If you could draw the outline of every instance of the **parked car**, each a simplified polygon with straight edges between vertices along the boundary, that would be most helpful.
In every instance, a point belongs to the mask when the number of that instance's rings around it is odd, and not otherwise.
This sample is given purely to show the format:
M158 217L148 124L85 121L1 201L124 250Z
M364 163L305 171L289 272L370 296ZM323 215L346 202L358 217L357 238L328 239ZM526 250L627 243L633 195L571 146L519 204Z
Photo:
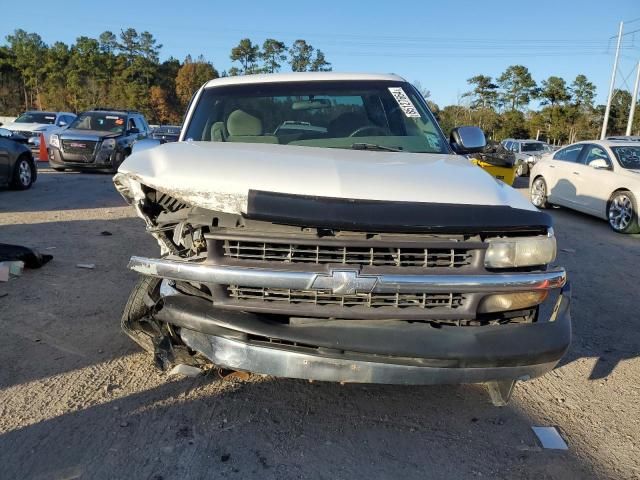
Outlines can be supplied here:
M640 142L640 136L609 136L611 137L607 137L607 140L629 141Z
M81 169L100 169L115 172L118 167L131 152L132 146L136 141L148 137L150 129L143 115L135 111L106 109L97 109L81 113L68 128L58 134L53 134L50 139L49 152L49 164L55 170L61 171L66 168Z
M471 163L483 169L496 178L511 186L516 178L515 156L513 152L505 148L502 144L491 142L481 151L468 156Z
M128 335L155 356L156 364L166 369L174 363L217 366L269 375L327 381L399 384L486 383L494 404L505 404L516 381L536 377L554 368L570 343L569 297L565 270L552 265L556 249L551 216L535 208L518 192L472 165L463 155L481 150L485 145L484 133L476 127L458 127L447 141L419 91L399 76L325 72L227 77L210 81L194 95L179 141L134 152L119 168L113 182L123 196L133 206L161 247L161 257L131 257L130 268L142 275L123 312L122 325ZM274 133L281 126L306 125L294 132ZM542 313L542 303L553 307Z
M24 190L30 188L37 178L37 168L32 154L26 143L26 138L22 136L18 135L7 129L0 127L0 183L8 184L12 188L20 190Z
M29 145L33 152L37 152L39 148L40 134L43 134L47 145L51 134L59 131L66 126L73 122L76 117L75 114L68 112L27 111L19 116L11 123L3 125L3 127L27 138Z
M530 173L531 168L540 158L544 154L552 151L552 147L544 142L536 140L506 139L501 142L504 147L514 153L515 157L516 176L526 176Z
M152 129L151 133L150 138L158 140L162 143L173 142L178 141L180 134L180 126L163 125Z
M530 179L531 200L534 205L540 208L545 208L551 205L559 205L599 217L607 220L612 229L621 233L640 233L638 217L638 200L640 196L640 146L637 142L625 140L606 140L604 141L587 141L575 143L543 157L533 168Z

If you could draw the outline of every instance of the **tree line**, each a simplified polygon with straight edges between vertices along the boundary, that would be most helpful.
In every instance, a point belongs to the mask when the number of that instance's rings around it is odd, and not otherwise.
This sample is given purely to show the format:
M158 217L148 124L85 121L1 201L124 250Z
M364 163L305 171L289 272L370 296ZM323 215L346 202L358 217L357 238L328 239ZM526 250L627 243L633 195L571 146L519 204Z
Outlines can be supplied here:
M551 76L537 83L524 65L512 65L496 78L481 73L467 80L470 90L461 95L458 104L441 108L430 102L430 106L446 132L461 124L473 124L483 128L489 138L499 141L505 138L538 138L556 144L572 143L579 140L599 138L605 110L605 105L595 105L596 87L585 75L579 74L570 82L558 76ZM614 93L610 115L608 135L625 134L632 96L627 90L616 89ZM637 134L640 130L640 115L635 115L632 131ZM540 104L537 110L528 109L533 100Z
M128 28L117 35L107 30L95 38L80 36L71 46L59 41L48 46L37 33L29 33L20 29L7 36L5 45L0 45L0 115L15 115L25 110L34 109L77 112L100 106L134 109L143 112L152 123L179 123L193 93L206 81L220 76L278 72L287 69L294 71L330 71L331 67L323 52L301 38L288 45L276 39L267 38L260 44L248 38L241 39L230 51L231 69L220 72L203 56L193 57L189 55L182 61L172 57L161 62L160 53L162 46L151 33ZM566 143L582 139L598 138L605 106L595 104L596 86L583 74L569 81L555 75L536 83L527 67L513 64L496 78L483 74L478 74L467 80L469 91L462 94L457 104L440 107L429 100L429 92L415 82L427 100L446 134L457 125L472 124L482 127L490 139L499 140L507 137L544 139L554 143ZM627 90L615 90L609 125L609 134L624 134L632 96ZM640 114L635 119L633 131L637 134L640 129ZM538 109L529 109L533 101L540 105Z
M182 61L172 57L160 62L161 46L151 33L128 28L117 35L107 30L95 38L80 36L71 46L59 41L48 46L37 33L30 33L20 29L6 37L6 45L0 45L0 115L13 115L32 109L78 112L99 106L140 110L152 123L179 123L193 93L206 81L220 76L278 72L287 66L293 71L330 71L331 67L323 52L300 38L288 46L283 42L270 38L259 45L244 37L230 52L231 68L221 73L201 55L194 59L189 55Z

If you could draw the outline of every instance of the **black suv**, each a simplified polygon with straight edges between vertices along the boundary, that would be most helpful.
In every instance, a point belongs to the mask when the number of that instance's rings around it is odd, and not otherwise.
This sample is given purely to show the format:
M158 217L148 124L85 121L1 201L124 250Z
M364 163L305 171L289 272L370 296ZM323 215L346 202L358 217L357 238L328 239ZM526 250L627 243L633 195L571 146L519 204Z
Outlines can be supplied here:
M133 143L149 135L150 129L143 115L139 112L126 110L96 109L81 113L65 130L50 137L49 148L49 164L55 170L62 170L66 168L81 169L100 169L115 172L118 167L131 152Z

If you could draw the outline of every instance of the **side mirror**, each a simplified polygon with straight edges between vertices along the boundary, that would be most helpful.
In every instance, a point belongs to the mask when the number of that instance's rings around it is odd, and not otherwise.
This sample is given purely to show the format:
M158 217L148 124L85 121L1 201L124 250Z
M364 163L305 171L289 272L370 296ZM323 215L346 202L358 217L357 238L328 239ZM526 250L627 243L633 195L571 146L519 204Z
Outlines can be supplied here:
M600 159L595 159L589 162L589 166L595 169L604 169L608 170L609 169L609 165L607 161L603 159L599 158Z
M459 154L464 154L482 151L486 145L486 139L484 133L480 128L473 126L462 126L453 129L450 136L450 144L454 151Z
M134 127L135 128L130 128L129 130L129 134L139 134L140 132L140 130L138 128Z
M67 122L63 121L60 121L58 124L58 126L63 127L67 125Z
M10 137L12 136L12 132L9 130L4 128L0 128L0 137Z

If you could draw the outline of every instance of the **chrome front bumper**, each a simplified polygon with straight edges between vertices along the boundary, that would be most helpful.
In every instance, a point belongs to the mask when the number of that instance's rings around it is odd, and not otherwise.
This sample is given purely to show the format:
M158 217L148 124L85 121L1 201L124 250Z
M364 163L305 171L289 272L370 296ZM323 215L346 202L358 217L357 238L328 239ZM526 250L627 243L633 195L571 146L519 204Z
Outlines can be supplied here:
M129 268L141 274L166 279L212 284L308 290L331 290L334 294L377 293L449 292L453 291L469 293L482 292L490 293L556 289L564 286L566 282L566 271L562 268L541 272L499 273L466 275L462 274L428 275L422 274L392 274L360 275L357 268L341 267L321 272L298 271L214 265L200 262L188 262L170 259L153 259L133 256L130 261Z

